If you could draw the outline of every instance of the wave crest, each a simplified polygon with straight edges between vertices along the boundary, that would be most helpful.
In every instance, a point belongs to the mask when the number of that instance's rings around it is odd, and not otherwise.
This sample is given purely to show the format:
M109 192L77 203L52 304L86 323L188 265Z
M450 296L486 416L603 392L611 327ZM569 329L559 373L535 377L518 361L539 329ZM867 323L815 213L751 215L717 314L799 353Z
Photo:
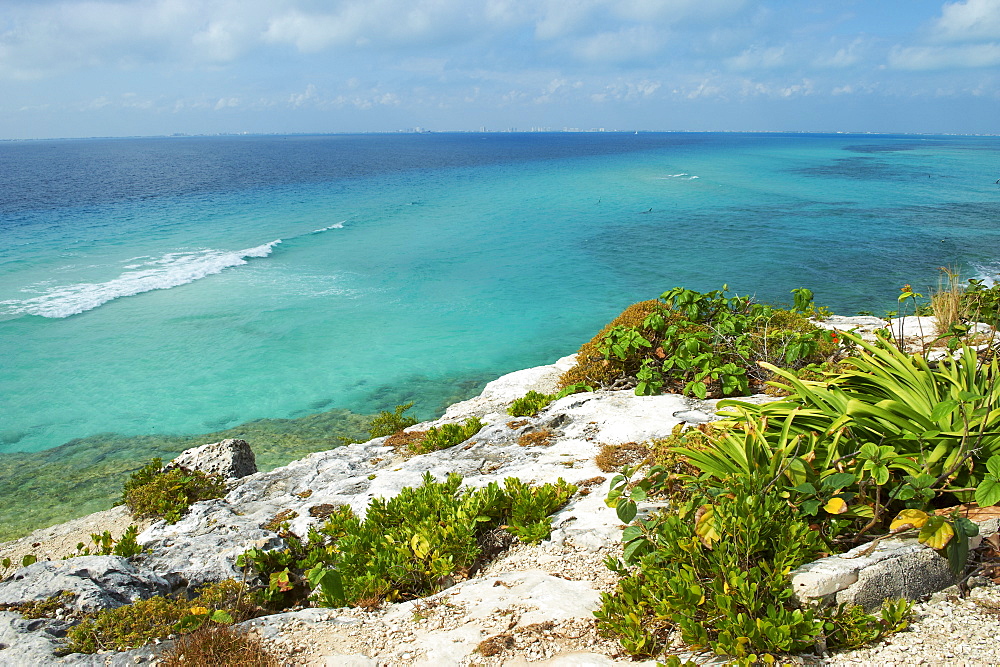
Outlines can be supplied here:
M169 253L157 259L138 264L129 264L125 268L130 269L114 279L99 283L80 283L48 288L42 295L20 300L1 301L0 305L7 306L8 314L29 314L52 318L64 318L91 310L115 299L161 289L168 289L195 281L221 272L227 268L247 264L247 259L267 257L282 240L278 239L253 248L234 251L225 251L209 249L186 252Z

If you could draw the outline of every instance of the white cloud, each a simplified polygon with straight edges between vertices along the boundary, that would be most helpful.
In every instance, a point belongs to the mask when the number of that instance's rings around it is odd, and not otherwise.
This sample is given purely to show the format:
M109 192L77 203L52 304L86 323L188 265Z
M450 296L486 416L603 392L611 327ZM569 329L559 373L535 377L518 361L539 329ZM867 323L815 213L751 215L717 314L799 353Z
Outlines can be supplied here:
M643 61L661 51L666 43L665 38L650 27L631 27L612 32L603 32L580 40L574 48L574 53L583 60L596 63L627 63Z
M994 67L1000 65L1000 43L988 43L950 46L933 46L895 47L889 52L888 63L892 69L915 71Z
M932 25L933 40L944 42L960 42L1000 40L1000 0L968 0L964 2L946 3L942 8L942 14Z
M868 44L865 39L858 37L853 40L848 44L838 48L832 54L828 52L820 55L813 60L813 64L818 67L829 68L843 68L852 67L860 64L865 60Z
M316 97L317 91L316 85L308 84L304 92L296 94L292 94L289 99L289 104L293 107L300 107Z
M747 71L778 68L784 66L786 62L786 47L764 47L754 46L745 50L737 56L727 59L726 63L732 69L738 71Z
M240 102L239 98L235 97L230 97L226 98L219 98L217 102L215 103L214 108L216 111L240 106Z

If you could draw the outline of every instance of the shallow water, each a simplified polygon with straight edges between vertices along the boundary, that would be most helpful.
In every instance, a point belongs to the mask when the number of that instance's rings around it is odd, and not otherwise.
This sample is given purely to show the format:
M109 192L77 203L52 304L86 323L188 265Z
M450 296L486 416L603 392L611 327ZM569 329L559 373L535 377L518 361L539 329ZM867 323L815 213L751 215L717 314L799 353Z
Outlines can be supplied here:
M861 135L609 134L465 134L178 138L0 143L0 234L0 394L3 404L0 453L37 452L106 432L114 443L139 435L187 435L219 431L261 418L296 418L337 408L365 414L413 400L418 417L434 417L447 404L474 394L492 377L569 354L628 303L653 297L676 284L707 291L723 284L771 302L788 302L791 288L811 286L819 303L845 314L892 309L902 283L927 290L944 264L972 277L998 269L1000 186L995 185L998 138Z

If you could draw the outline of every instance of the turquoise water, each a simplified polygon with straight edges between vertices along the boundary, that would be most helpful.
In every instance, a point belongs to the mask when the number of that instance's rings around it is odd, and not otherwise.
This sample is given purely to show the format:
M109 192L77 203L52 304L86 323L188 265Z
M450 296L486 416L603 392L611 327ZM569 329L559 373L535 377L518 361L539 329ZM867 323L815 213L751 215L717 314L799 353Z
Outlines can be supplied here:
M7 185L0 201L0 453L40 451L91 434L193 434L225 429L253 419L298 417L335 408L368 413L414 399L419 416L429 417L501 374L569 354L623 307L678 285L705 290L722 285L773 302L788 302L790 289L809 285L822 303L842 313L893 308L901 284L929 288L943 264L971 276L993 274L1000 258L1000 138L740 134L468 135L237 137L29 142L0 144L0 171Z

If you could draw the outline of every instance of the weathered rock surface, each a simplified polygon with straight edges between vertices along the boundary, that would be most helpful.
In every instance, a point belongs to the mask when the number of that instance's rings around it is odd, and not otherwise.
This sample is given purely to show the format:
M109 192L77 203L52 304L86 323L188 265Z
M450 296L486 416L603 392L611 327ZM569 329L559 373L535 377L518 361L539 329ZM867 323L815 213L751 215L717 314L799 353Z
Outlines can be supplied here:
M10 579L0 583L0 604L13 604L26 601L44 600L65 591L73 593L75 597L72 605L81 611L88 612L117 607L157 595L163 595L170 591L170 586L166 580L137 567L124 558L117 556L85 556L66 560L38 562L16 571Z
M255 456L248 443L241 439L226 439L216 443L210 443L186 450L166 465L164 469L182 468L199 471L210 474L219 474L228 479L235 479L242 478L257 472Z
M53 653L60 645L67 629L70 625L68 622L48 619L25 619L13 612L0 611L0 664L9 665L23 664L28 665L41 665L52 659Z

